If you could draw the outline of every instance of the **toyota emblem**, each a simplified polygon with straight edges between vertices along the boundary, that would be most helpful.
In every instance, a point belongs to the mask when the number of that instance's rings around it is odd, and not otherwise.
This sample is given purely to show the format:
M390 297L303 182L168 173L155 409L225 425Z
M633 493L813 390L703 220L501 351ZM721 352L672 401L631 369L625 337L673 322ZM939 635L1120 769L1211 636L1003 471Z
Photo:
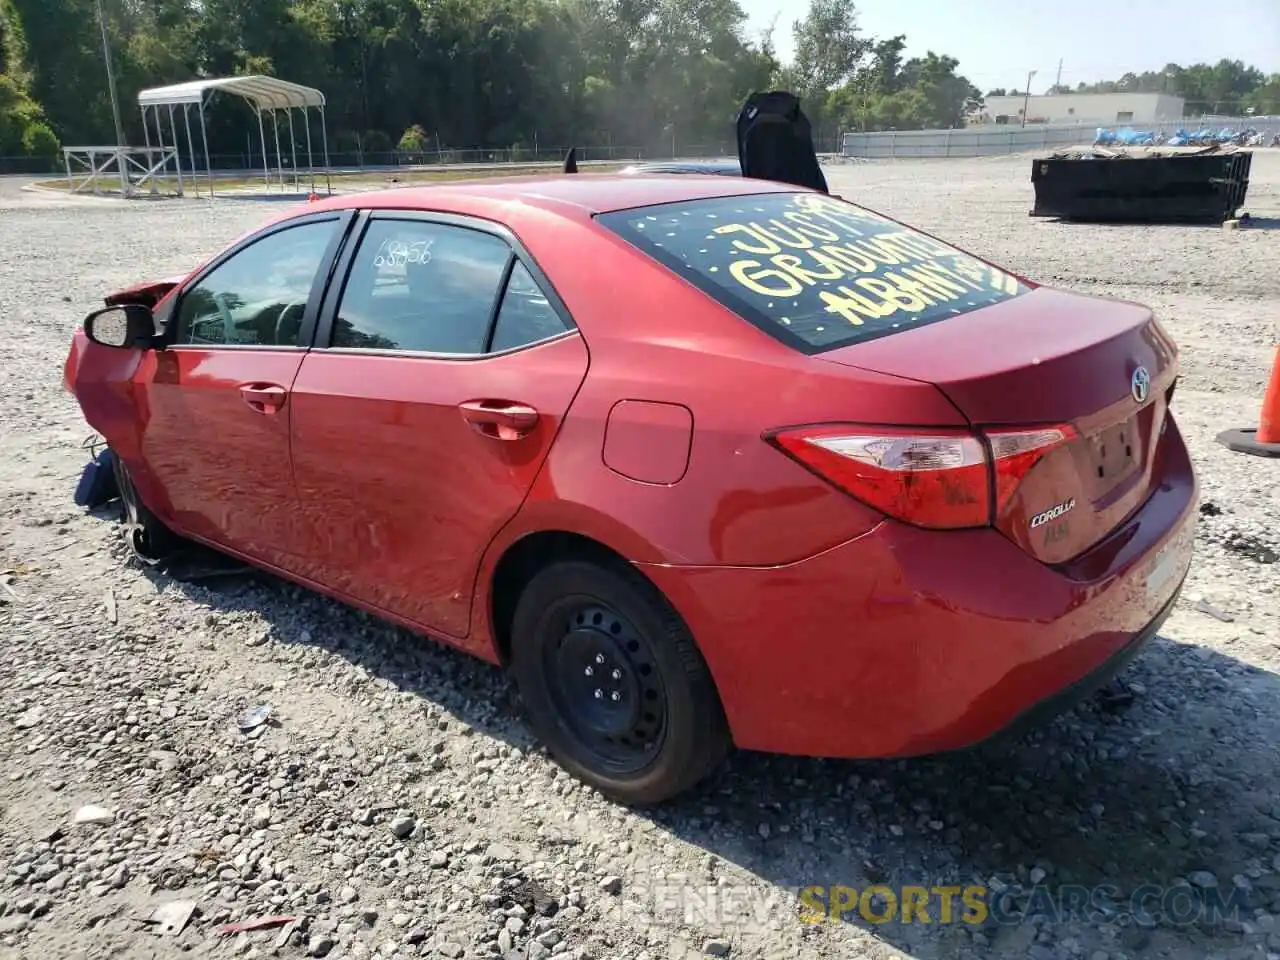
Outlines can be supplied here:
M1135 401L1140 404L1146 401L1150 387L1150 374L1144 366L1138 366L1131 376L1131 393Z

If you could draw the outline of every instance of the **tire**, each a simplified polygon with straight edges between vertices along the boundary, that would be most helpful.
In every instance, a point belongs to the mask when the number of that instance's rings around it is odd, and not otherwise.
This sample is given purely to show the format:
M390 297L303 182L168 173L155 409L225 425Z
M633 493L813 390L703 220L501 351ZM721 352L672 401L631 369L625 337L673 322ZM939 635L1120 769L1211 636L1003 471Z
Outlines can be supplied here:
M163 559L172 553L180 543L180 539L155 516L141 500L127 468L118 454L112 457L113 469L120 498L128 542L135 554L142 559L152 562Z
M727 723L709 670L682 620L650 582L624 565L566 559L547 566L530 580L518 600L512 627L512 670L532 728L563 768L614 801L633 806L661 803L691 788L722 761L732 746Z

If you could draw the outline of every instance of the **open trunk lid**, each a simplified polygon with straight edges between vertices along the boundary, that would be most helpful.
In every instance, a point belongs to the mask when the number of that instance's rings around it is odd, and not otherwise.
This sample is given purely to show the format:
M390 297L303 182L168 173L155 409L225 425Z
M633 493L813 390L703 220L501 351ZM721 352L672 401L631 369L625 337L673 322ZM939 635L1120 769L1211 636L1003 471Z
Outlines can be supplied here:
M824 360L935 384L998 451L1002 429L1047 430L1042 454L1013 487L997 484L995 526L1044 563L1065 562L1084 552L1117 527L1146 500L1159 478L1159 445L1177 372L1177 349L1145 307L1040 287L1024 295L956 318L818 354ZM1062 440L1052 441L1054 428L1062 431Z
M799 98L787 91L754 92L745 103L737 119L736 128L741 175L745 177L788 183L827 193L829 189L815 151L810 122L801 109Z

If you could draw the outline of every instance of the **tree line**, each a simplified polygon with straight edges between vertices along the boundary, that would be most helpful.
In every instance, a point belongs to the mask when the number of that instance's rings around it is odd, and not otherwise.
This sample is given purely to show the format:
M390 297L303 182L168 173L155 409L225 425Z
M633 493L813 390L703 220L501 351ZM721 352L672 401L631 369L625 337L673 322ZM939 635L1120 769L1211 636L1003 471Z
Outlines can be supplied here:
M1162 70L1123 74L1118 80L1090 84L1080 83L1074 88L1064 85L1055 85L1047 91L1052 94L1164 93L1183 98L1187 115L1224 114L1237 116L1258 115L1280 115L1280 73L1269 75L1240 61L1224 59L1213 65L1203 63L1185 67L1170 62ZM996 89L987 92L986 96L1022 95L1025 91Z
M749 36L738 0L102 0L127 139L143 142L135 95L142 88L207 76L267 73L324 90L331 145L335 151L490 147L529 150L564 145L625 147L659 153L696 145L730 145L736 113L750 92L778 87L798 91L819 137L831 142L842 128L917 128L958 124L976 88L956 72L957 60L940 54L904 59L905 37L874 39L859 30L853 0L812 0L804 16L789 25L797 47L793 64L782 64L776 54L773 29ZM0 107L0 155L45 152L64 144L115 143L95 0L0 0L0 46L4 52ZM244 150L246 117L221 107L209 115L212 152Z
M854 0L811 0L803 16L788 25L796 45L793 63L779 61L772 28L750 36L739 0L0 0L0 156L52 156L61 144L113 144L116 138L105 74L99 1L112 53L125 135L130 144L144 142L136 95L143 88L205 77L264 73L322 89L326 95L330 146L336 152L486 148L528 152L570 145L664 152L731 147L736 113L751 91L782 88L799 93L819 140L831 145L841 130L916 129L958 126L982 95L944 52L905 58L906 36L870 37L860 29ZM208 114L211 153L245 151L249 116L222 105ZM1146 83L1146 74L1116 84Z

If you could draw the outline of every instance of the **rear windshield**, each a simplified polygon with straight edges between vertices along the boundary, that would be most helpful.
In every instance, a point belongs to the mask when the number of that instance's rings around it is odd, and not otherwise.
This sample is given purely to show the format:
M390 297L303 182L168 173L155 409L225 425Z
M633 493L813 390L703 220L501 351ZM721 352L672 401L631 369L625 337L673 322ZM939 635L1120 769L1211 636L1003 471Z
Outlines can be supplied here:
M940 321L1018 296L1028 290L1011 275L939 241L859 207L825 195L808 193L773 193L677 202L598 215L599 222L766 332L801 351L812 354Z

